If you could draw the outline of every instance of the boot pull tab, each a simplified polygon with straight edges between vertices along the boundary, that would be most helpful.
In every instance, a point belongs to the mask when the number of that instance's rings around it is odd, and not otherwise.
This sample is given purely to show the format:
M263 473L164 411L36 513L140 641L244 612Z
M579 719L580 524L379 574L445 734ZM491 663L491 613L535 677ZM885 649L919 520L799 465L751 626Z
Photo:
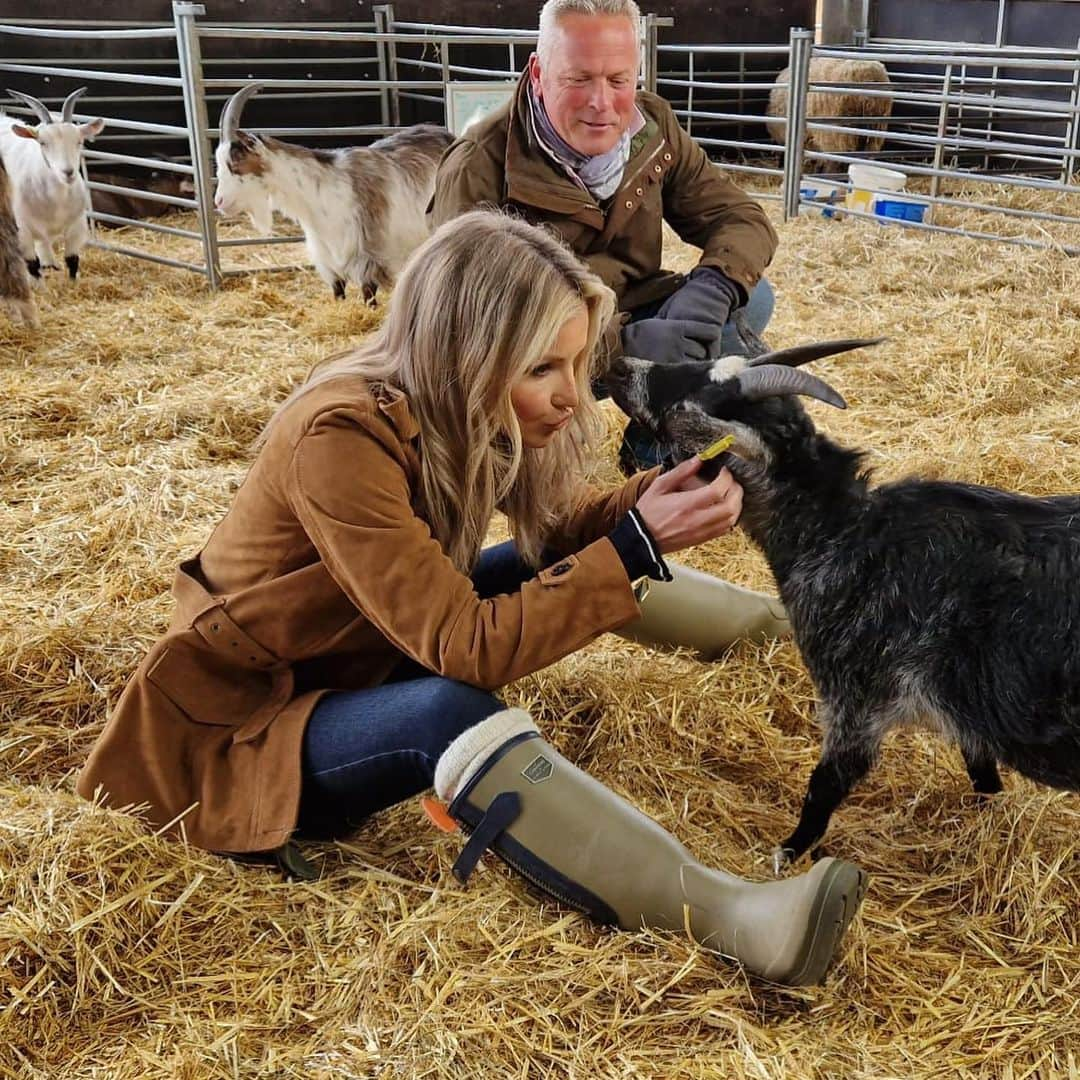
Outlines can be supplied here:
M517 819L521 812L521 799L519 793L510 791L501 793L494 798L464 847L452 868L454 874L463 885L467 882L484 852L493 844L497 837Z
M421 802L422 808L431 822L441 831L451 833L459 831L459 825L450 815L446 806L438 800L430 797L422 797Z

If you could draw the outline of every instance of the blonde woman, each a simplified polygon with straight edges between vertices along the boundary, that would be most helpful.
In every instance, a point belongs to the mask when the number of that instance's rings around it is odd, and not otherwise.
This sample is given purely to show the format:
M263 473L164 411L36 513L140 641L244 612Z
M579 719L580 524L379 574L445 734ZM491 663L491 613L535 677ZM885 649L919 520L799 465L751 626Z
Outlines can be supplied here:
M78 790L118 806L145 804L149 818L211 851L272 854L301 877L308 868L289 841L293 834L334 835L354 829L369 815L435 785L456 821L473 834L454 870L464 880L486 846L569 905L619 925L681 928L689 904L691 930L700 941L779 981L819 980L861 896L862 874L849 864L824 859L805 877L756 885L704 868L668 833L556 754L523 711L504 707L493 691L640 617L634 580L665 575L663 555L723 534L737 522L742 493L728 472L705 484L696 458L665 474L644 473L611 492L590 491L578 478L598 423L589 367L598 336L612 314L612 293L554 238L532 225L480 210L442 226L413 256L396 285L384 325L362 347L323 366L275 415L232 506L199 555L181 565L175 581L176 614L125 690L78 781ZM496 509L506 512L515 542L483 551L484 535Z

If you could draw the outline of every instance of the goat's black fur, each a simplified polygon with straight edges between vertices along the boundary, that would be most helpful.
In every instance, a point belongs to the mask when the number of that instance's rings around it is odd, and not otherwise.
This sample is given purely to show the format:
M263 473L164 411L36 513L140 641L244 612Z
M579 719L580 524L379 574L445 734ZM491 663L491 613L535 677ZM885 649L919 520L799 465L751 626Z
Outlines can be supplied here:
M737 436L731 467L745 488L743 523L772 568L802 654L820 695L824 742L821 759L813 772L797 829L782 843L776 864L799 857L823 836L832 812L873 764L886 731L904 721L925 721L957 740L976 791L990 793L1001 789L995 763L1002 762L1035 780L1064 789L1080 788L1080 496L1036 498L968 484L908 479L871 488L860 453L843 448L818 432L796 397L747 401L735 376L724 378L707 362L664 368L630 359L634 371L609 378L616 401L671 447L674 457L686 458L728 432Z

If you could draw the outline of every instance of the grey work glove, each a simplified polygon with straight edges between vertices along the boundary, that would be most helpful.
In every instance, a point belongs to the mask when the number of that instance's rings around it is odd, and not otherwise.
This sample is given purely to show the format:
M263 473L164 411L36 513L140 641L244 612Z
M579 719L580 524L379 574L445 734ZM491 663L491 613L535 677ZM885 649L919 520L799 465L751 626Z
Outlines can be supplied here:
M656 317L627 324L622 330L622 341L624 353L629 356L664 364L693 360L713 359L719 356L722 325Z
M732 311L744 304L740 287L720 271L712 267L697 267L689 276L683 285L665 301L656 315L661 318L713 323L722 326L727 322Z

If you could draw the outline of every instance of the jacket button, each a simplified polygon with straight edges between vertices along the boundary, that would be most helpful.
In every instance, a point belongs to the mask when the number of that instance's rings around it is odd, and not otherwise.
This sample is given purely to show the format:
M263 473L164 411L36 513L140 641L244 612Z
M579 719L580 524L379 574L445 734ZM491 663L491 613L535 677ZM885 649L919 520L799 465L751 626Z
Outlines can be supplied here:
M212 623L211 628L212 632L216 633L220 632L220 623Z
M634 205L632 201L628 200L627 200L625 204L626 209L632 209Z
M636 189L636 193L639 197L644 195L644 191L640 187Z
M551 568L550 572L552 576L561 576L570 571L571 565L568 561L564 561L557 564Z
M658 165L654 165L654 172L658 174L662 172L662 167Z
M664 160L667 161L671 161L673 156L669 153L665 153L664 156Z

